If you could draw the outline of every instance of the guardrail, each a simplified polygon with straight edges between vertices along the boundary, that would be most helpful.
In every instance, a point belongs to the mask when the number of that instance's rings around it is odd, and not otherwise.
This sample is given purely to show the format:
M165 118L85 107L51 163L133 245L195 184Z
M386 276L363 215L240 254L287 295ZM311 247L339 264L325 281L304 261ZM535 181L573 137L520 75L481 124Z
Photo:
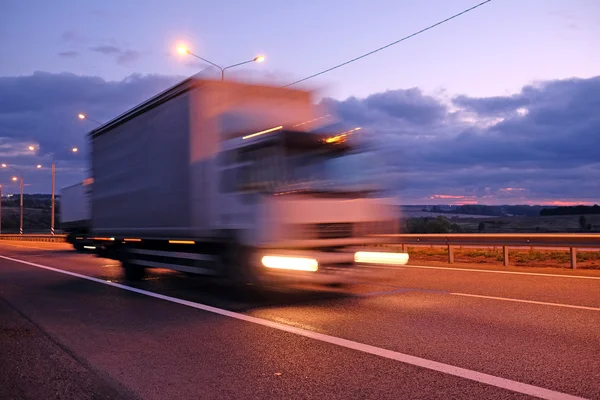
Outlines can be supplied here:
M503 266L509 266L509 247L535 247L558 248L568 248L570 252L570 258L571 268L577 268L577 249L588 248L600 248L600 234L397 234L395 235L383 235L396 244L402 245L402 249L406 252L406 246L415 245L447 246L448 252L448 263L454 263L454 247L459 246L490 246L503 248Z
M0 234L0 240L28 241L43 242L66 242L67 235L61 234L49 235L51 234Z

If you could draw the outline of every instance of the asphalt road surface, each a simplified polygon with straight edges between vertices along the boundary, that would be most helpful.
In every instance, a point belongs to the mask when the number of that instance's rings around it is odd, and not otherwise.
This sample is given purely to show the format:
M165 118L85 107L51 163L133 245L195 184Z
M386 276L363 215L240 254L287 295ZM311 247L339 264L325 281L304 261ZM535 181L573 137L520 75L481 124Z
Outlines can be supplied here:
M123 281L117 262L71 251L69 245L48 243L0 242L0 399L229 399L488 399L539 398L553 399L600 398L600 271L577 271L525 268L457 268L414 266L383 268L381 276L360 281L339 291L283 289L256 295L243 294L204 279L162 270L153 270L144 281L134 284Z

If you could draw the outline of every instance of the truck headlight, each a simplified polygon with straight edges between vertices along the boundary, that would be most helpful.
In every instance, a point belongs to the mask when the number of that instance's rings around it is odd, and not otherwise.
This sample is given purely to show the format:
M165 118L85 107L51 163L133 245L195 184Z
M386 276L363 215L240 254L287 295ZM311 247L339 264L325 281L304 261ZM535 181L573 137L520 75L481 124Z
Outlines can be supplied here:
M360 251L355 253L354 258L356 263L380 264L389 265L404 265L408 263L409 257L408 253L375 252Z
M261 261L264 266L268 268L279 269L302 271L316 272L318 269L318 264L317 260L310 258L301 257L283 256L274 256L270 255L268 256L264 256Z

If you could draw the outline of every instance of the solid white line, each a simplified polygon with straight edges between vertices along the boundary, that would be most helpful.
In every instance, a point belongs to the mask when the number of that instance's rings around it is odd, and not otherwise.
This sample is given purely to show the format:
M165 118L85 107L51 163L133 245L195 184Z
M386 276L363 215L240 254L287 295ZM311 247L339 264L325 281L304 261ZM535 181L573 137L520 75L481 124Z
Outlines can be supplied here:
M539 305L545 305L550 306L570 308L587 310L596 311L600 311L600 308L591 307L585 306L572 305L559 303L543 302L537 301L508 298L489 296L472 294L458 293L450 293L448 294L460 296L480 298L496 300L516 302L527 303Z
M316 332L235 312L160 294L72 272L0 255L0 258L19 263L75 277L95 282L132 292L224 316L290 333L342 347L377 356L424 368L520 393L529 395L544 399L563 400L580 400L584 398L543 388L528 384L434 361L369 345Z
M539 273L529 272L507 271L492 270L476 269L465 268L447 267L425 266L409 265L404 265L400 266L389 267L385 266L370 266L370 268L400 269L403 268L430 269L447 270L469 272L477 272L490 273L507 274L524 275L549 277L568 278L585 279L600 280L600 277L592 276L564 275L566 274L553 274Z

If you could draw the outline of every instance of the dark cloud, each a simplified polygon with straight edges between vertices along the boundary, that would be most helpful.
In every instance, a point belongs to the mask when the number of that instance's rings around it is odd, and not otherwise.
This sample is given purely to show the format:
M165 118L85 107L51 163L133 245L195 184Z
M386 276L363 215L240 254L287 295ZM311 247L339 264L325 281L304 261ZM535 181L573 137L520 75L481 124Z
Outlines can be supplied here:
M476 193L482 196L486 189L490 197L481 197L478 201L489 202L497 198L528 198L558 200L563 198L600 199L600 181L597 176L600 159L600 92L600 77L588 79L573 79L544 82L524 87L519 94L484 98L460 96L453 99L453 106L459 109L449 113L438 99L425 96L418 90L398 90L372 95L364 99L349 98L343 102L325 98L324 103L334 108L347 122L366 127L372 134L370 139L378 145L381 156L393 168L386 178L401 189L400 195L414 202L428 198L428 193L459 195ZM526 188L526 192L500 191L508 187Z
M456 105L477 113L487 115L506 114L516 112L516 110L529 104L528 99L520 95L516 96L502 97L500 96L484 98L474 98L462 95L453 99L453 103Z
M107 55L121 54L122 50L119 48L115 46L109 45L101 45L103 46L98 46L90 47L90 51L96 52Z
M137 51L128 49L124 50L116 46L112 45L103 45L99 46L90 47L89 50L95 52L103 54L109 56L115 56L116 62L121 65L128 65L137 60L141 57L141 53Z
M65 52L60 52L57 54L61 57L70 58L74 58L78 56L79 56L79 52L75 51L63 51Z
M447 112L446 107L433 97L423 95L419 88L414 88L405 90L401 89L388 91L371 95L363 100L352 97L344 101L329 99L323 100L326 105L335 109L341 118L354 121L359 124L365 124L389 122L395 126L399 123L406 125L433 125L443 120Z
M600 156L600 77L543 82L524 87L518 94L488 98L456 97L451 104L424 94L419 89L395 90L374 94L365 98L350 98L343 101L326 98L321 102L340 116L346 126L362 126L356 134L376 150L378 172L373 178L394 189L401 199L414 204L477 201L483 203L523 203L527 201L600 201ZM85 133L94 127L91 122L78 120L76 114L83 111L98 121L106 121L177 82L179 77L133 75L121 81L106 81L99 77L37 72L32 75L0 78L0 159L29 168L39 161L24 150L29 143L41 145L41 155L56 151L60 172L57 185L66 185L82 177L85 170ZM30 179L32 191L46 189L49 182L42 180L38 187ZM68 151L73 145L84 149L77 157ZM122 55L116 52L105 49L112 56ZM32 169L27 176L41 173Z
M50 153L55 152L57 161L57 188L68 185L84 177L87 166L87 142L84 135L94 127L93 122L77 119L77 113L83 112L100 121L107 121L174 84L184 77L152 75L132 75L121 81L106 81L100 77L80 76L68 73L58 74L42 72L36 72L30 76L0 77L0 161L15 165L25 170L28 182L32 184L27 190L35 192L50 192L49 171L34 169L36 163L48 164L50 160ZM10 172L2 170L0 174L0 184L10 179ZM26 149L31 144L39 146L40 150L34 155ZM71 151L71 147L77 147L81 150L74 155Z

